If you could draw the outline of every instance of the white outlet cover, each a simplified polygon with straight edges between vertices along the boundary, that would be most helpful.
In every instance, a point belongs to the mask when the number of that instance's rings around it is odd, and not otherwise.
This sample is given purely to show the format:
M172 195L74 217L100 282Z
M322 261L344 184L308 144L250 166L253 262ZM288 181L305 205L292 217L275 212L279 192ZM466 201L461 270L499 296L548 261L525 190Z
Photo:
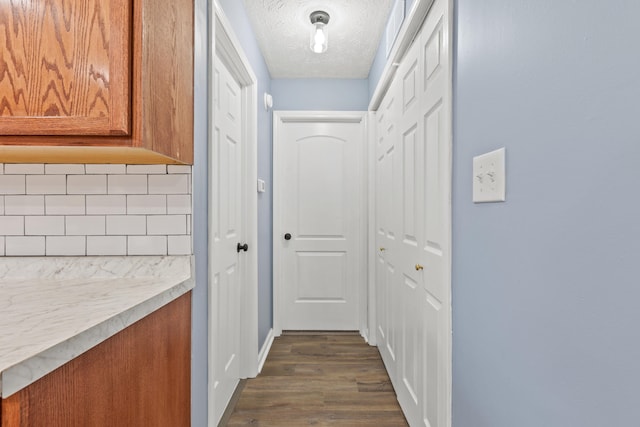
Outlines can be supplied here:
M273 99L271 94L265 92L264 95L264 107L266 111L269 111L273 106Z
M266 190L266 184L264 180L260 179L258 179L257 183L257 187L258 193L264 193Z
M502 202L506 201L505 147L499 149L473 158L473 202L477 203L492 202Z

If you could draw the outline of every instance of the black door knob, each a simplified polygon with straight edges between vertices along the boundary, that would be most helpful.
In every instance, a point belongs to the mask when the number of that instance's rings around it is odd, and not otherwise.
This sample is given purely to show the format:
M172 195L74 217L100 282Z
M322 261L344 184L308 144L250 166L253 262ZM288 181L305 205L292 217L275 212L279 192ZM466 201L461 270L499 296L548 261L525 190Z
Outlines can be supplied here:
M238 243L237 246L237 251L238 253L242 251L248 251L248 244L245 243L245 244Z
M290 233L286 233L284 236L284 239L288 241L289 240L290 240L292 236L291 235Z

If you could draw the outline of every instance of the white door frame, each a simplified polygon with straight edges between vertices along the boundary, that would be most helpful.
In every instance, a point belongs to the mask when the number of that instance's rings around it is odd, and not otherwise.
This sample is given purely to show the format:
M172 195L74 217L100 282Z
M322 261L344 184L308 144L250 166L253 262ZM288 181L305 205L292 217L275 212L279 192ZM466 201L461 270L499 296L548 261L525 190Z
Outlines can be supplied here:
M257 79L249 61L242 49L241 45L217 0L213 4L209 11L210 30L208 38L209 42L209 89L208 98L209 118L208 141L213 141L214 121L214 86L212 76L218 56L223 59L226 66L242 87L242 115L244 148L242 169L244 198L243 202L242 223L244 239L249 246L249 251L242 255L242 267L240 273L242 307L240 315L240 378L256 377L258 370L258 297L257 268L257 197L256 193L257 171ZM216 345L212 325L215 318L213 298L214 293L209 288L208 293L208 395L210 400L213 395L214 351ZM209 198L208 215L208 245L211 252L212 232L212 202ZM214 419L213 402L209 401L208 418L208 425L212 427L217 424ZM213 154L209 151L208 167L209 171L208 182L212 184L211 163Z
M282 333L281 306L283 288L281 277L282 272L281 265L283 253L280 239L284 232L284 227L280 222L282 207L282 201L279 188L279 184L282 179L279 166L281 158L278 141L282 132L280 124L288 122L307 122L363 123L364 143L362 154L362 166L363 180L366 179L367 169L366 153L368 137L367 112L348 111L273 111L273 246L273 311L274 335L279 337ZM356 261L361 267L358 272L358 281L361 285L358 294L358 303L360 330L361 335L366 338L368 321L367 316L368 295L367 290L367 235L368 219L366 214L359 225L358 238L362 245L360 249L360 258ZM359 201L363 214L368 212L368 199L365 185Z
M371 116L371 122L375 122L375 115L396 73L399 64L421 28L435 0L415 0L403 23L369 104L368 110ZM372 224L368 229L368 237L370 242L368 256L369 327L371 344L375 345L376 310L375 297L376 270L375 257L375 181L374 177L375 165L375 152L369 153L370 185L369 193L370 198L368 214L369 220ZM445 42L448 46L450 68L448 74L448 84L447 93L444 100L449 106L449 122L450 171L453 171L452 157L453 153L453 79L453 22L454 0L447 0L450 18L448 31L449 37ZM447 412L445 416L445 426L452 426L452 320L450 315L445 325L446 330L444 336L448 338L446 348L448 353L446 371L447 393L446 400ZM449 202L449 215L445 219L447 226L445 237L448 241L449 253L444 256L446 265L444 269L446 286L451 302L452 274L452 176L449 176L449 186L446 190ZM377 137L375 133L375 126L371 126L370 143ZM453 312L450 306L449 313Z

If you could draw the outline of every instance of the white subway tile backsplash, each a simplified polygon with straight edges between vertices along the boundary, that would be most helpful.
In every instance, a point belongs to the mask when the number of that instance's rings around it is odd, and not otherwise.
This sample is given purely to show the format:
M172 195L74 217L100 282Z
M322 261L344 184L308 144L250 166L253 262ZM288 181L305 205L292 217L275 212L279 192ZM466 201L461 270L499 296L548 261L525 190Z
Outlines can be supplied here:
M72 175L67 177L67 194L107 194L107 175Z
M168 236L168 255L188 255L192 253L191 240L191 236L186 235L184 236Z
M33 195L25 196L21 195L17 196L10 195L12 196L5 196L5 215L43 215L45 212L45 198L41 195Z
M46 236L46 256L82 256L86 255L86 236Z
M105 235L105 216L66 216L66 235Z
M0 235L10 236L19 236L24 235L24 216L0 216Z
M186 234L186 215L152 215L147 217L147 235L182 235Z
M187 194L188 195L167 195L167 214L191 214L191 196Z
M143 235L147 234L146 216L123 215L121 216L107 216L107 235Z
M4 171L5 174L24 174L22 175L31 174L44 174L44 169L45 169L43 164L5 164Z
M26 194L26 179L25 175L0 175L0 194Z
M167 174L167 165L161 165L127 165L126 172L128 174Z
M168 174L191 174L191 166L185 165L168 165L167 170Z
M65 218L62 216L25 216L25 235L42 235L46 236L51 235L65 235Z
M67 194L67 179L66 175L26 175L26 194Z
M73 175L74 174L85 174L85 164L45 164L45 174L49 174L53 175L57 174L62 175L69 174Z
M128 236L128 249L127 254L131 256L138 255L167 255L167 236Z
M147 194L147 175L108 175L108 194Z
M87 164L85 166L86 174L126 174L126 165L122 164Z
M176 174L178 175L149 175L149 194L189 194L188 175Z
M144 214L167 214L167 196L163 195L127 195L127 214L131 215Z
M191 166L176 165L42 164L0 164L0 256L167 255L192 254L191 222L192 218Z
M45 211L46 215L85 215L85 195L47 195L45 198Z
M127 236L87 236L87 256L113 256L118 255L122 256L127 255Z
M87 215L121 215L126 214L126 209L127 207L125 195L88 195L86 198L86 211Z
M6 256L45 256L45 236L31 236L27 237L23 236L7 236L5 240L5 248Z

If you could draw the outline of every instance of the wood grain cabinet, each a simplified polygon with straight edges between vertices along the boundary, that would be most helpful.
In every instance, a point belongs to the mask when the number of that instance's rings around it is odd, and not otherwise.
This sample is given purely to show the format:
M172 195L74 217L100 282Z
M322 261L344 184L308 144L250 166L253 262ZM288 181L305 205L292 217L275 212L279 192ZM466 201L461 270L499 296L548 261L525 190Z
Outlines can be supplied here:
M190 381L191 291L132 325L32 384L3 400L1 405L0 427L106 427L123 426L190 427Z
M113 163L193 163L193 0L8 0L0 2L0 163L31 161L53 163L66 162Z

